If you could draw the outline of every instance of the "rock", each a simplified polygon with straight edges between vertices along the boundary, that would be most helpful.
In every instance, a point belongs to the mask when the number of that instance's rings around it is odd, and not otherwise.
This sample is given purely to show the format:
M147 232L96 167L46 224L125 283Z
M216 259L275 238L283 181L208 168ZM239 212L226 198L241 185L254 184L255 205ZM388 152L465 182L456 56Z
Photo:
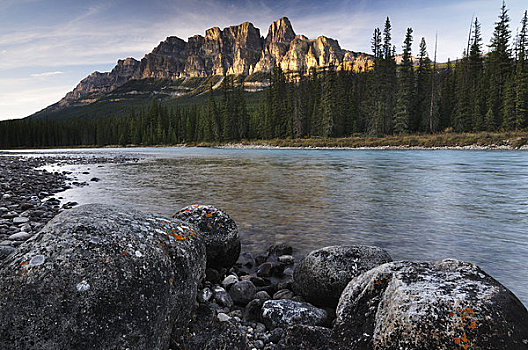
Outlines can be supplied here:
M9 240L18 241L25 241L32 237L32 235L26 232L21 231L21 232L16 233L9 236L8 238Z
M16 249L10 246L0 245L0 261L4 259L16 250Z
M275 300L282 299L289 299L293 298L294 294L291 290L287 289L282 289L278 291L273 295L273 299L277 299Z
M315 305L335 307L343 290L351 279L370 269L392 260L389 254L381 248L365 246L331 246L316 250L308 254L294 269L294 281L293 288L296 293L302 296L308 301Z
M282 255L278 257L278 261L284 264L289 265L294 264L294 257L290 255Z
M232 319L231 318L231 317L224 313L219 313L217 316L218 320L221 322L226 322Z
M205 303L209 301L213 297L213 293L210 289L206 287L199 291L198 290L197 296L197 300L201 303Z
M90 181L94 182L98 182L101 180L99 178L95 177L94 177L90 179Z
M287 327L283 335L280 339L279 346L282 349L302 350L307 349L330 349L330 342L332 331L327 328L318 326L300 325L292 325L294 326Z
M262 307L262 318L268 327L279 327L290 326L295 324L310 325L320 325L325 323L327 319L327 312L308 303L297 302L285 299L279 300L271 300L265 301Z
M180 221L163 219L128 208L94 204L81 206L58 215L40 231L30 244L23 244L16 253L10 255L0 267L0 349L71 349L80 348L103 349L117 348L142 349L164 349L168 347L173 325L186 325L195 298L199 280L205 269L205 249L194 227ZM180 232L180 239L176 238L173 232Z
M29 220L29 218L20 216L18 217L13 218L13 224L17 225L27 223Z
M250 321L257 321L261 320L262 310L262 306L265 301L266 300L260 299L254 299L247 304L244 310L244 314L243 316L245 320Z
M241 305L247 305L250 301L254 299L256 292L256 288L250 280L246 280L235 283L230 289L229 293L234 303Z
M353 279L344 290L337 308L337 317L333 336L342 348L427 349L439 348L504 349L526 349L528 336L528 312L519 300L506 288L473 264L456 260L448 259L436 262L398 262L388 263L372 269Z
M266 262L264 263L258 267L257 272L257 276L260 277L270 277L272 274L272 270L273 266L272 263L268 262Z
M229 308L233 307L233 301L230 295L227 293L225 289L219 286L216 286L213 290L214 296L219 305Z
M197 227L201 232L205 243L207 254L207 266L218 269L224 267L228 269L232 267L238 259L241 247L238 229L234 221L224 212L212 206L194 205L183 208L173 216L183 221L189 222Z
M233 285L238 282L238 280L237 276L232 275L228 275L221 283L223 288L227 290Z
M255 296L256 299L266 300L270 300L271 298L269 294L265 291L260 291L256 293Z

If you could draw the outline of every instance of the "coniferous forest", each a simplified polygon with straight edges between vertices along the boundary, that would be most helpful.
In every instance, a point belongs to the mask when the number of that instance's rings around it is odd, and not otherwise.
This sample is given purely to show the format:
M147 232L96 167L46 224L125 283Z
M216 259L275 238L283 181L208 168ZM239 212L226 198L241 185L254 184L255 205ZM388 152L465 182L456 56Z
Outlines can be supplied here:
M413 29L408 27L402 47L401 64L396 64L396 45L392 42L390 21L388 17L383 29L375 28L372 39L373 68L359 72L339 70L332 66L322 69L296 73L284 72L277 66L268 74L269 86L257 99L248 99L249 93L231 76L224 77L220 88L213 91L211 86L203 102L192 105L169 105L154 99L146 106L129 108L128 115L109 118L82 118L61 121L42 118L5 121L0 123L0 148L26 147L98 145L151 145L208 142L226 142L260 139L330 138L357 135L384 136L423 133L501 131L527 130L528 126L528 20L526 11L518 25L512 24L506 7L503 3L489 46L485 45L481 33L479 20L475 17L461 60L439 64L435 61L435 45L413 37ZM516 35L512 35L512 27L517 28Z

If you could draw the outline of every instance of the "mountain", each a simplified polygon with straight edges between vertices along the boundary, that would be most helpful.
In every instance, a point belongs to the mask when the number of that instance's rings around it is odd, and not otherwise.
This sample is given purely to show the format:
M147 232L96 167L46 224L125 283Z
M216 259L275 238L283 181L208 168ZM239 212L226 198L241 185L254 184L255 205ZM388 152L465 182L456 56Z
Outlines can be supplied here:
M270 24L267 36L262 38L259 29L249 22L221 29L217 27L206 29L205 36L195 35L186 41L174 36L166 38L140 61L130 58L119 60L111 72L94 72L84 79L60 101L35 114L31 117L47 116L64 109L88 105L101 101L113 101L136 100L156 95L162 98L172 98L183 95L204 92L211 83L217 87L225 75L233 74L244 77L241 81L247 91L258 91L267 85L265 72L271 71L276 63L286 72L305 74L311 69L334 65L337 69L364 70L372 65L372 56L342 49L337 40L321 36L315 39L309 39L303 35L296 35L288 18L284 17Z

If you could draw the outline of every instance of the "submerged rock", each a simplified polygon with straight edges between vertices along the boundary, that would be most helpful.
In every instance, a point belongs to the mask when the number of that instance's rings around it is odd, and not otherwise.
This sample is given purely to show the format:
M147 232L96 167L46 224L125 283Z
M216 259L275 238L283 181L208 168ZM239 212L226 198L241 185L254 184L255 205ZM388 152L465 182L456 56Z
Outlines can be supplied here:
M323 325L327 320L327 312L308 303L302 302L298 302L286 299L279 300L266 300L262 306L262 318L269 328L289 326L298 324L301 325Z
M337 317L333 336L340 348L349 349L509 349L528 349L528 312L519 300L506 288L473 264L456 260L444 260L437 262L395 262L382 265L362 274L350 282L341 296L337 310Z
M383 249L377 247L363 246L330 246L310 252L297 266L294 271L294 282L293 287L296 293L300 294L308 301L316 305L336 307L340 296L350 280L364 272L382 264L392 261L390 255Z
M0 269L0 349L76 349L80 348L101 349L167 349L174 325L186 325L191 310L190 300L195 300L199 280L205 270L205 249L194 227L177 220L167 220L126 208L103 205L85 205L59 214L30 241L24 244L4 261Z
M205 243L207 254L207 267L218 269L223 267L228 269L232 267L239 258L241 247L240 239L237 226L233 220L224 212L212 206L196 205L192 205L183 208L174 215L174 218L189 222L197 227L201 232Z

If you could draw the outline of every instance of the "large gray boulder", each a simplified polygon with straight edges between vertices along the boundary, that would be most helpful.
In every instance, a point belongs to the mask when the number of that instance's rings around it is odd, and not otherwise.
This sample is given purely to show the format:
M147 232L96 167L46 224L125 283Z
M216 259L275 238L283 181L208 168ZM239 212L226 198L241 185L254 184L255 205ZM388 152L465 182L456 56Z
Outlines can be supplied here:
M240 254L241 246L238 230L235 222L230 218L228 214L221 210L212 206L202 205L192 205L183 208L174 215L174 218L190 223L196 226L202 234L206 248L207 254L207 267L219 270L222 268L230 269L236 262Z
M43 228L41 232L5 260L0 269L0 349L167 349L173 327L185 325L189 317L199 281L205 270L205 249L194 227L180 221L164 219L127 208L93 204L62 212Z
M315 250L308 254L295 268L293 277L294 279L293 288L296 293L303 296L305 299L315 305L324 306L335 307L339 300L341 294L351 279L358 276L362 273L382 264L392 261L391 257L384 249L368 246L331 246Z
M359 276L350 282L343 293L336 311L337 317L334 332L334 339L342 349L505 349L517 350L528 348L528 312L522 304L510 291L479 268L473 264L456 260L445 260L437 262L395 262L382 265Z

